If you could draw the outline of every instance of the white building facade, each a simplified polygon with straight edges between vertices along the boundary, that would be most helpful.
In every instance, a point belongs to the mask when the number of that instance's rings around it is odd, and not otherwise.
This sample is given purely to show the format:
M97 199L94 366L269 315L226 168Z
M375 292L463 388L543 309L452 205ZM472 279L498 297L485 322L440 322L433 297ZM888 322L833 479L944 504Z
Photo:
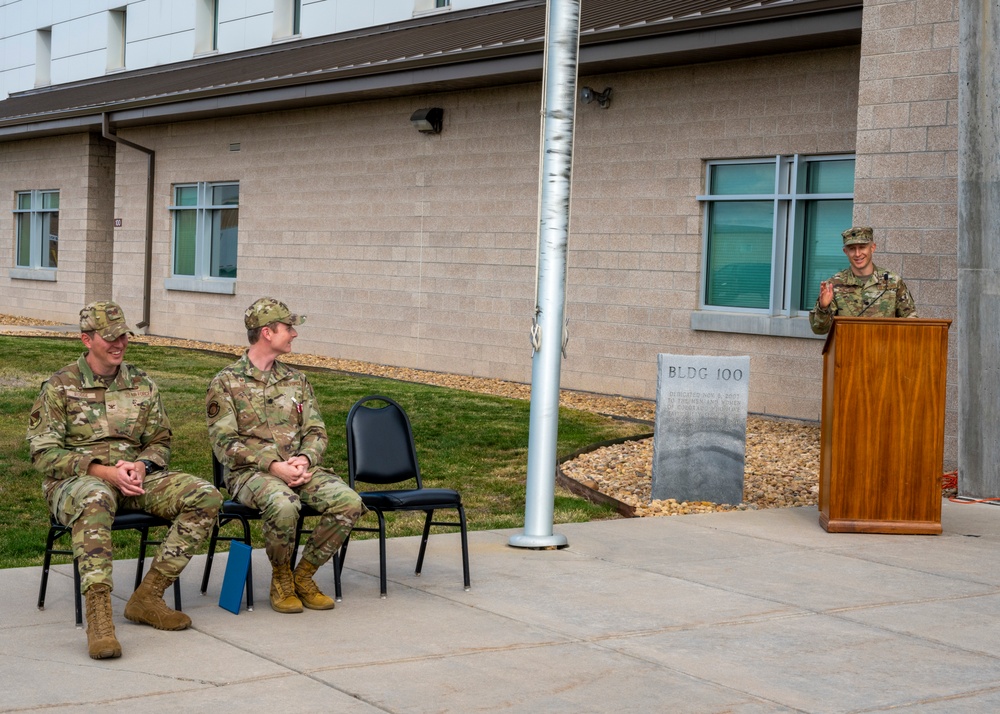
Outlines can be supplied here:
M211 54L235 52L302 38L316 37L392 23L414 18L493 4L502 0L0 0L0 100L13 92L103 76L108 73L165 65Z

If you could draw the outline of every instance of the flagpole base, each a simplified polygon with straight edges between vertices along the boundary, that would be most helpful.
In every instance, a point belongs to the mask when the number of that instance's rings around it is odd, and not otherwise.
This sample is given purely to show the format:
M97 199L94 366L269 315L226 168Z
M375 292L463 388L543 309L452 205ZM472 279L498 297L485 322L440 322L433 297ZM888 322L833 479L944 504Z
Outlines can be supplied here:
M513 547L539 549L560 549L568 546L568 540L563 534L555 534L544 536L535 536L524 534L519 534L510 537L508 544Z

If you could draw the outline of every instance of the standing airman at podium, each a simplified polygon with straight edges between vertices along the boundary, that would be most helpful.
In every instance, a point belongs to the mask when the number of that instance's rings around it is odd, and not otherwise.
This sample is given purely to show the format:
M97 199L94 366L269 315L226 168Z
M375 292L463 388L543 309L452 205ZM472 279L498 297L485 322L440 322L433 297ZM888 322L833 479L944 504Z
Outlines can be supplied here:
M819 296L809 318L812 331L817 334L829 333L834 316L867 317L918 317L912 296L900 276L873 264L873 254L876 248L871 227L852 227L842 233L843 241L843 250L850 263L849 267L837 273L829 280L821 283Z

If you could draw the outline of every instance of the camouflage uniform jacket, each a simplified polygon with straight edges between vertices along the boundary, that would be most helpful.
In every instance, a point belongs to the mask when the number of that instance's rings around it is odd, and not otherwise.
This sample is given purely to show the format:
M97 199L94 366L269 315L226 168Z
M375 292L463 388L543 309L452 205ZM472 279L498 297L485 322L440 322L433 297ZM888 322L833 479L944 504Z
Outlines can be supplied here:
M829 332L834 316L897 317L917 317L915 304L905 284L899 275L874 266L874 273L865 280L860 279L848 268L837 273L831 278L834 292L833 302L826 309L820 308L819 298L809 316L811 330L817 334L825 334Z
M255 368L245 352L241 359L219 372L210 384L206 399L208 427L216 457L229 468L226 478L227 487L233 496L253 474L259 471L267 472L271 464L298 455L304 455L314 467L321 462L328 443L325 425L310 384L303 373L276 360L269 374Z
M107 386L97 379L85 359L85 353L78 360L57 372L45 382L31 412L27 437L35 467L49 479L59 480L85 475L90 464L114 465L118 460L132 461L147 459L166 469L169 462L171 430L157 386L144 372L126 363L121 364L117 376Z

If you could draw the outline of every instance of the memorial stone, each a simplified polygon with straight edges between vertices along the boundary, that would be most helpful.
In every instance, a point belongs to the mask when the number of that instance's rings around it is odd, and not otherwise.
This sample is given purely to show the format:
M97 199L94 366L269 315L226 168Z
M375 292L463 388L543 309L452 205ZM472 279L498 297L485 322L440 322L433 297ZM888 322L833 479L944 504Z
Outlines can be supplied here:
M703 501L736 505L743 501L745 452L750 360L749 356L730 357L659 354L652 479L652 500Z

